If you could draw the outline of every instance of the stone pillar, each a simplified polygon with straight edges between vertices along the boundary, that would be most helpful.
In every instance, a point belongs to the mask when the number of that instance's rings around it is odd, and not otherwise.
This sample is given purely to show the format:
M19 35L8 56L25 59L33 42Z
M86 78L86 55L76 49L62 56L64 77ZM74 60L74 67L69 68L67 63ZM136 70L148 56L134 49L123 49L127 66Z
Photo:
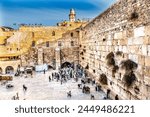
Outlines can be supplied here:
M40 48L38 50L38 62L39 66L41 64L43 64L43 50L44 49Z
M59 69L61 65L60 54L60 48L56 48L55 51L56 63L56 70L58 70Z

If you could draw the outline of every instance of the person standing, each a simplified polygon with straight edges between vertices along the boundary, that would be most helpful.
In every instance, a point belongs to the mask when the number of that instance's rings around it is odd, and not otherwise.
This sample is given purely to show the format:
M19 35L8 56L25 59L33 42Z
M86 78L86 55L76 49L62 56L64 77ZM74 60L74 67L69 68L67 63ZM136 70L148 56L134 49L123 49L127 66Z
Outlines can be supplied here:
M51 82L51 77L49 75L49 82Z

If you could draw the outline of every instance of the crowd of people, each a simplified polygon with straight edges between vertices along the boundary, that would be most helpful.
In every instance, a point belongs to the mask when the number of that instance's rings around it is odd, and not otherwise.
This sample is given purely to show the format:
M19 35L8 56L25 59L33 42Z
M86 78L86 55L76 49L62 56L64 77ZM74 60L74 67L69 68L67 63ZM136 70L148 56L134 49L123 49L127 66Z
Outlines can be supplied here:
M91 83L91 85L95 87L95 91L97 92L102 91L101 87L98 82L97 84L94 79L88 78L88 75L84 68L79 65L75 65L77 66L75 68L71 66L67 66L60 68L57 70L52 71L50 75L49 73L48 80L49 78L49 82L56 81L56 82L60 82L61 86L64 82L65 83L69 80L74 80L75 82L82 81L76 86L80 89L82 89L81 92L86 94L86 93L90 94L90 99L93 100L95 99L94 93L93 95L90 91L90 89L89 85L86 85L87 82L87 84ZM73 92L70 90L68 91L66 91L66 93L67 97L71 98L73 96ZM14 100L19 100L19 94L18 92L11 98ZM105 96L104 99L108 99L109 97L110 90L107 90L106 98ZM24 83L23 85L23 91L26 92L28 88L27 87ZM118 100L118 95L116 95L115 99ZM47 71L45 70L43 72L45 75ZM31 71L31 76L33 76L33 74Z

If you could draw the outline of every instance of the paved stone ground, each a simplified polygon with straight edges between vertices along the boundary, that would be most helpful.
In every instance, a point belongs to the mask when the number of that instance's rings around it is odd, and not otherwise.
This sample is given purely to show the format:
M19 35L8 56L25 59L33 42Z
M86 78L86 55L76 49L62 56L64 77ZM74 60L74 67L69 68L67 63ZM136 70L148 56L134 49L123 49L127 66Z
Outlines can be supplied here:
M90 84L85 84L90 87L91 94L86 94L82 93L82 90L77 88L79 87L76 85L80 83L80 80L77 82L74 81L74 79L69 80L61 85L59 81L58 83L56 80L49 82L49 80L48 78L52 71L49 71L45 73L47 74L39 73L35 73L33 74L33 78L29 77L28 78L24 78L24 76L20 77L14 77L13 81L9 81L8 84L10 83L10 84L14 85L14 88L10 89L6 89L6 85L0 85L0 100L11 100L12 97L18 92L20 101L21 100L25 99L28 100L90 100L90 95L92 94L94 95L96 100L101 100L103 99L105 95L104 92L96 92L94 86L93 86ZM23 87L22 86L24 83L28 88L26 92L23 91ZM70 91L72 92L72 96L71 98L67 97L67 92Z

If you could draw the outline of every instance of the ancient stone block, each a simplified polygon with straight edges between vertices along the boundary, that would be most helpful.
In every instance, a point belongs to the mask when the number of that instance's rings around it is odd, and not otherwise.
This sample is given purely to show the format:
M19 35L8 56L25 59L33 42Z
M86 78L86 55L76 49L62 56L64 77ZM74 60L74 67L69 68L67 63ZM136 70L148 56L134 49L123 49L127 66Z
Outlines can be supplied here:
M138 62L139 64L144 66L145 64L145 56L141 55L138 55Z
M145 66L150 66L150 57L146 56L148 57L145 57Z
M114 35L114 39L123 39L123 33L121 32L116 33Z
M142 55L143 55L147 56L148 54L147 45L142 45Z
M129 54L129 59L130 59L135 62L138 63L138 55Z
M133 44L140 45L141 44L142 46L144 39L143 37L138 37L133 39Z
M143 26L141 27L139 27L134 29L134 35L135 39L137 37L145 36L145 27Z
M128 45L133 45L133 38L128 38Z
M148 34L150 37L150 26L146 26L145 29L145 33L146 37Z

